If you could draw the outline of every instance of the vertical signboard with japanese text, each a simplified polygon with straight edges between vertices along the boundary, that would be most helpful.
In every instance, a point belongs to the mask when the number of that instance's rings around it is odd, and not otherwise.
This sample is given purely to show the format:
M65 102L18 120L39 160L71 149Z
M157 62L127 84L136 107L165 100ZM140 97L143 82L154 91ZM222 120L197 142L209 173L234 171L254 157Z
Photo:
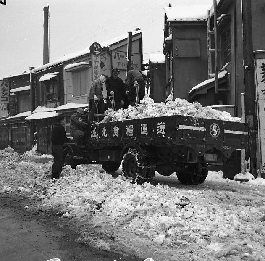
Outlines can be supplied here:
M8 115L7 106L9 102L9 90L8 81L4 80L0 80L0 117L4 117Z
M92 69L93 81L97 79L100 75L100 55L98 54L93 54L92 57Z
M255 79L256 79L257 100L258 113L259 125L259 131L258 129L259 134L260 162L263 167L265 163L265 53L263 54L264 58L260 59L256 59L255 65L256 65L255 71L256 71Z
M100 54L102 50L102 48L100 44L96 42L94 42L90 47L90 52L92 55L92 69L93 81L97 79L100 75L100 64L101 66Z

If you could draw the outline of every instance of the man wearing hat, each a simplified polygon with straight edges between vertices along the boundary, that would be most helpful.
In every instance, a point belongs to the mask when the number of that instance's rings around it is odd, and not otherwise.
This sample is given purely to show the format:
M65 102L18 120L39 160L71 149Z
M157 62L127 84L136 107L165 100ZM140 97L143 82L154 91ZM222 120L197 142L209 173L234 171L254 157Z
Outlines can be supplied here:
M57 118L57 124L53 127L51 135L52 149L52 154L54 158L54 159L52 167L52 174L51 178L59 179L60 175L64 163L63 156L63 145L68 139L66 135L65 126L66 120L65 122L65 117L61 115L60 114Z
M70 123L70 133L73 138L78 145L82 145L84 137L87 124L83 119L85 115L85 112L82 108L78 108L76 112L71 116Z
M108 94L109 97L114 96L114 109L117 110L121 108L126 108L128 104L126 92L126 87L123 81L120 77L118 77L120 71L116 68L115 67L112 71L112 75L106 80L106 86Z

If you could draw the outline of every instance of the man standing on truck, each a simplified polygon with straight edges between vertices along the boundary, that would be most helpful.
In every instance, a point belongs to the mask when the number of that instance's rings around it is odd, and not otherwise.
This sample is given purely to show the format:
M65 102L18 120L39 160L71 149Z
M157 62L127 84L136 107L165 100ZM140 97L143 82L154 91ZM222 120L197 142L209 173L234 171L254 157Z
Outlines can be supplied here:
M86 126L88 125L84 120L85 115L85 111L81 108L78 108L76 112L71 116L70 123L70 133L74 140L78 145L83 145L84 138L85 134Z
M128 89L128 97L129 103L130 105L134 105L138 103L144 98L145 92L145 81L142 73L138 70L136 70L132 68L132 69L127 72L127 77L125 81L126 84Z
M118 76L120 72L117 68L115 68L112 70L112 74L106 81L106 85L109 97L113 97L114 95L114 109L117 110L123 108L127 108L128 106L128 101L126 93L126 87L122 79L119 77Z
M60 176L64 162L63 157L63 145L68 139L66 135L65 126L66 120L64 119L66 118L61 115L59 115L57 121L59 122L53 127L51 135L52 149L52 154L54 158L54 161L52 167L52 173L51 178L58 179Z
M108 99L106 86L105 82L107 78L107 76L103 74L101 74L98 79L94 81L90 89L89 96L89 120L92 121L93 121L95 112L99 114L103 114L108 107L109 105Z

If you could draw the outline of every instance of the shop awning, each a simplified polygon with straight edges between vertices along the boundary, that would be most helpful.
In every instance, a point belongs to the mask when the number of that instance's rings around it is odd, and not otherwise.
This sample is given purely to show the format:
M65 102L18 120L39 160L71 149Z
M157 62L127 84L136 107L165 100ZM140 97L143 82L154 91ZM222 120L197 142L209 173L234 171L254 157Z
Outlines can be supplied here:
M53 72L55 73L48 73L40 77L39 82L46 81L51 79L55 77L60 73L57 72Z
M37 120L49 118L55 117L59 115L57 112L53 111L49 112L38 112L34 113L24 119L28 120Z
M195 95L196 94L206 94L208 89L211 88L213 88L215 85L215 77L208 79L202 82L195 86L189 91L188 95L191 97ZM227 80L227 78L228 72L225 70L218 73L218 84L220 84L225 81Z
M10 93L14 93L17 92L30 90L30 86L22 86L24 87L13 88L15 89L10 89Z

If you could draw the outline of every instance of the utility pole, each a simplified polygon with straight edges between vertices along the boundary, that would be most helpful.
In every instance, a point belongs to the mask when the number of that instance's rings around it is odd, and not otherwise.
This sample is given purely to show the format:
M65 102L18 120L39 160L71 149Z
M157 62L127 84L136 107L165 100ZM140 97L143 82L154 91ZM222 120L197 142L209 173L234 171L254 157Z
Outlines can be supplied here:
M50 59L50 43L49 26L49 5L48 5L43 8L44 14L44 28L43 45L43 64L45 64L49 63Z
M127 72L131 69L132 61L131 62L132 50L132 32L128 32L128 37L127 52L127 57L128 61L127 66Z
M31 112L33 112L35 108L35 90L34 79L33 75L34 75L33 71L34 67L29 67L30 75L30 106ZM34 139L35 125L34 121L31 120L30 123L30 143L32 147L34 144Z
M255 72L254 67L253 43L252 40L252 1L248 0L242 0L242 11L243 33L243 47L244 69L244 75L245 95L246 99L245 100L245 113L246 121L250 128L250 166L251 172L253 176L257 177L257 144L258 138L257 140L258 126L257 116L256 101L256 91L254 73Z

